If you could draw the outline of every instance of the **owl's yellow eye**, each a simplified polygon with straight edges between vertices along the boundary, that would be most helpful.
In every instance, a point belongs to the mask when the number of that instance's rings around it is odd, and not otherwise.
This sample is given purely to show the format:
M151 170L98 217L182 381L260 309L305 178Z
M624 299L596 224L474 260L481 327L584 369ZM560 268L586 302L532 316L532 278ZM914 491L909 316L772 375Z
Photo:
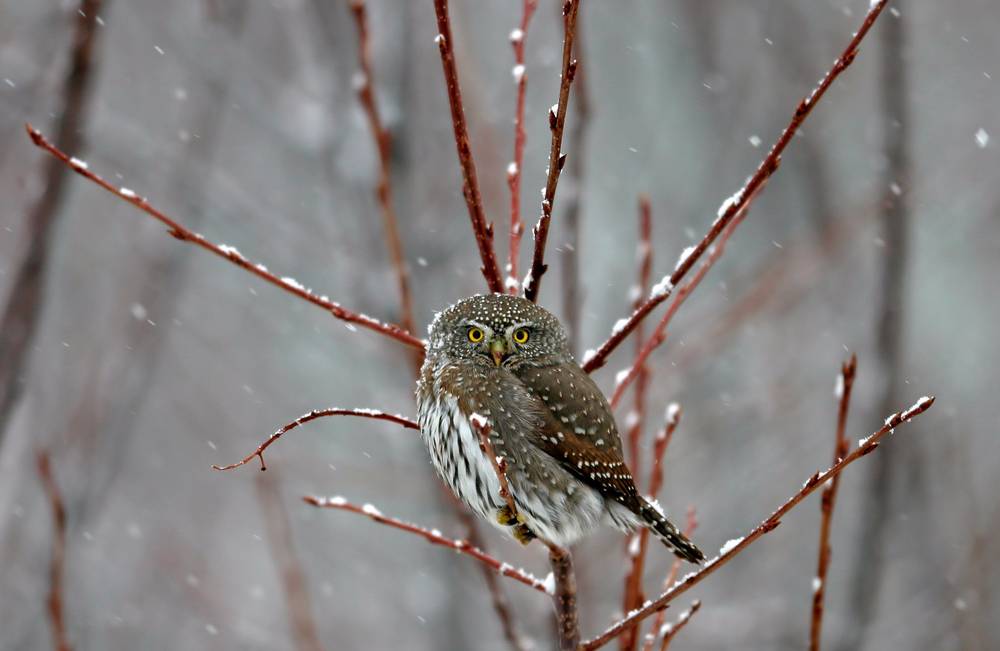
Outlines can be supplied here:
M529 338L529 334L528 329L522 327L514 331L513 336L514 341L519 344L523 344L527 342Z
M467 335L470 342L477 343L481 342L484 338L484 334L483 330L477 327L473 326L468 329Z

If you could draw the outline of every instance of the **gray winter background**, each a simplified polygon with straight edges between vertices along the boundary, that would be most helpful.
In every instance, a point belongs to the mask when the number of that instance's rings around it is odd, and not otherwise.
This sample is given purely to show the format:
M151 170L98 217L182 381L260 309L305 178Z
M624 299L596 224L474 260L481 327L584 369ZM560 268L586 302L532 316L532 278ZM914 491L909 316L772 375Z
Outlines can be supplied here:
M7 315L33 248L46 252L34 271L40 306L18 358L5 347L0 430L0 650L54 649L46 607L54 524L35 464L36 450L48 450L67 511L64 609L73 649L315 649L294 635L290 610L311 614L322 649L507 649L476 562L350 513L316 510L299 501L304 494L337 494L456 536L464 536L415 433L375 421L330 418L307 425L273 446L264 476L252 465L224 474L209 467L242 458L276 427L313 408L342 404L414 414L412 368L404 346L365 330L357 331L226 262L170 238L160 224L66 169L49 229L31 227L49 175L47 158L23 132L27 120L53 138L62 115L77 4L50 0L1 0L0 19L0 307ZM848 428L852 442L878 428L885 416L929 393L938 396L933 409L844 473L835 516L823 646L829 649L996 649L1000 644L997 366L1000 256L1000 6L993 0L899 0L877 23L856 60L806 123L718 265L679 313L666 343L653 357L645 449L674 400L685 414L667 456L662 502L678 521L692 504L701 523L694 539L711 554L758 523L832 457L836 411L833 383L841 361L856 351L860 366ZM185 224L357 310L391 321L401 317L375 195L378 157L351 82L358 67L355 30L345 0L107 0L102 7L74 153L111 181L132 188ZM791 115L860 25L867 0L585 0L581 10L581 60L591 112L581 141L568 136L564 149L582 165L582 179L565 173L557 197L541 303L564 316L564 264L578 254L580 285L579 353L600 343L627 309L635 277L636 197L648 192L654 211L655 279L672 270L679 252L706 231L720 203L742 185ZM445 305L485 289L463 201L430 1L371 0L369 9L377 98L393 138L393 187L421 325ZM675 649L805 649L819 525L819 498L813 496L766 536L670 608L669 622L696 596L705 604L674 643ZM456 52L485 202L504 257L514 96L508 35L520 18L520 1L452 2ZM562 31L555 2L543 0L527 35L528 142L523 170L525 220L534 223L549 145L546 112L556 99ZM576 554L583 635L590 637L618 617L625 561L622 537L608 529L581 544ZM549 647L551 601L517 582L500 580L523 633ZM539 545L524 548L483 527L491 553L544 577L549 566ZM288 606L281 535L267 521L286 517L307 600ZM633 353L631 339L595 377L608 392ZM654 546L647 565L646 591L656 593L672 558ZM580 242L568 248L565 213L574 196L580 201Z

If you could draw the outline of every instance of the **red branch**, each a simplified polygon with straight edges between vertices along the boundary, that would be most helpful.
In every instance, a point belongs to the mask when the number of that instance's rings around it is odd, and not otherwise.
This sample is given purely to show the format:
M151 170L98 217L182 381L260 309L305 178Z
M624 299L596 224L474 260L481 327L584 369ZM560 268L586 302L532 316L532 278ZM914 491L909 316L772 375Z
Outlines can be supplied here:
M348 502L342 497L325 497L305 496L302 500L315 507L339 509L367 516L376 522L420 536L432 544L444 546L474 558L500 575L516 580L540 592L548 594L545 583L530 574L498 560L482 551L465 540L447 538L436 530L425 528L383 515L378 509L369 504L358 506Z
M628 465L637 484L640 480L639 453L645 413L645 401L650 370L643 364L639 367L633 409L627 417L627 434ZM633 310L637 308L649 286L652 264L652 237L651 205L648 196L643 194L639 198L639 234L637 248L638 276L634 294ZM626 539L628 555L631 559L630 569L626 572L623 594L623 612L628 612L636 608L643 602L642 577L645 548L648 540L648 531L644 528ZM638 640L637 631L633 629L622 636L619 641L621 651L635 650ZM638 324L636 333L636 355L642 352L642 324ZM640 547L636 550L631 546L637 542Z
M277 430L252 453L236 463L224 466L215 465L211 467L216 470L231 470L246 464L256 457L260 460L262 471L266 470L263 453L268 447L287 432L313 420L331 416L352 416L393 422L409 429L419 430L419 425L414 421L403 416L370 409L348 408L326 408L312 411L283 426Z
M645 527L633 534L628 553L631 562L629 572L626 574L622 612L629 612L639 607L644 601L642 586L645 559L648 550L649 532ZM650 477L647 495L655 499L662 484L663 458L670 440L679 423L680 408L673 402L666 411L664 427L656 437L653 453L653 465L650 471ZM639 628L635 627L623 634L620 640L620 648L624 651L637 648Z
M282 581L289 623L297 651L323 651L313 614L306 572L296 551L290 522L274 480L270 475L258 475L256 483L258 501L260 505L272 556Z
M548 266L544 262L544 255L557 185L566 158L561 149L571 86L578 62L573 58L573 47L576 30L577 16L581 0L565 0L563 5L564 35L558 104L548 112L549 124L552 135L546 181L539 220L533 228L534 246L531 267L524 283L524 291L526 299L537 302L541 279Z
M820 647L826 580L831 551L829 541L833 511L840 478L836 475L823 490L821 500L821 518L817 572L813 587L813 596L810 638L810 651L819 651ZM845 433L851 394L856 371L856 356L852 355L850 359L843 364L837 382L837 394L839 405L835 439L834 462L844 457L848 452L850 445Z
M524 227L521 218L521 174L526 135L524 124L524 117L527 76L525 70L525 38L530 21L537 7L537 0L524 0L521 22L517 28L511 32L510 39L514 53L515 64L512 72L516 88L513 159L507 169L507 180L511 196L510 209L510 226L506 287L512 294L519 290L518 265L521 239Z
M52 511L53 523L53 541L49 573L49 592L46 600L51 625L55 651L72 651L67 639L63 603L63 579L65 560L66 534L66 513L61 493L52 473L49 453L40 450L36 456L37 470Z
M637 345L637 353L632 365L624 374L619 374L616 380L616 385L610 401L611 407L616 407L633 380L640 379L636 391L644 391L642 375L646 372L646 364L653 351L667 340L667 326L688 297L698 286L719 258L723 255L727 243L732 234L742 221L746 214L745 209L733 220L715 244L709 248L707 258L703 261L698 270L678 291L672 302L648 339L642 342L641 324L636 325Z
M908 409L890 416L879 430L859 442L859 447L825 471L814 473L797 492L745 537L728 542L722 549L719 556L709 561L698 570L690 574L641 608L610 627L600 635L581 644L581 651L588 651L602 646L628 629L667 606L673 599L692 588L729 561L755 541L778 526L783 516L809 495L818 489L828 480L837 475L853 462L875 450L879 445L880 440L900 425L925 412L934 402L934 397L923 397Z
M652 268L652 234L651 205L648 195L641 195L639 199L639 239L637 247L638 275L637 284L634 290L634 299L632 309L637 309L644 295L648 290ZM629 456L628 463L635 479L639 481L639 444L642 431L645 411L645 401L650 370L642 362L635 365L638 381L634 397L633 412L629 415L627 436ZM639 323L636 330L636 357L642 352L642 324ZM626 607L626 612L631 609Z
M383 125L374 94L373 67L371 63L369 35L365 0L352 0L350 6L358 34L358 54L361 71L358 76L357 93L369 123L379 157L379 177L376 189L376 197L381 209L387 244L396 274L400 296L402 315L401 326L409 332L414 332L413 303L408 268L403 251L391 190L391 136Z
M642 651L653 651L656 635L664 625L666 610L665 608L656 613L650 633L647 635ZM673 585L679 572L682 562L680 558L675 558L667 575L663 583L663 589L667 590ZM697 527L697 523L694 507L689 507L687 514L687 522L684 533L689 539Z
M790 121L747 183L719 207L718 216L702 239L692 248L687 249L681 257L675 270L654 287L648 298L628 318L623 327L615 328L611 335L587 361L582 367L589 373L603 366L612 351L634 331L638 323L671 295L673 289L685 276L729 224L741 213L749 208L758 191L778 168L782 154L798 130L834 81L855 59L859 46L886 5L889 0L881 0L870 8L857 32L826 74L810 94L801 100Z
M203 236L188 229L151 205L147 200L128 188L115 186L88 169L86 163L71 157L52 144L37 130L27 123L26 129L34 144L63 162L80 175L141 210L166 226L170 235L183 242L194 244L223 258L278 287L328 311L336 318L369 329L416 348L423 349L425 343L406 330L396 325L383 322L366 315L354 312L303 286L293 278L279 277L269 272L265 266L251 262L234 247L214 244Z
M668 647L670 643L677 634L690 620L691 616L697 613L701 606L701 600L695 600L689 609L685 611L679 616L677 621L674 625L665 627L660 647L660 651L665 651ZM660 632L655 630L654 635Z
M438 34L435 40L439 47L447 91L459 161L463 177L463 193L482 262L481 270L491 292L499 293L503 292L503 285L493 245L493 225L487 220L479 187L478 180L465 118L456 64L452 47L452 35L448 10L448 0L433 0L437 19Z
M502 456L497 456L490 441L492 429L484 417L474 413L470 421L477 433L479 441L479 446L484 455L488 458L499 481L499 494L510 510L511 514L516 516L517 509L510 490L506 472L506 461Z

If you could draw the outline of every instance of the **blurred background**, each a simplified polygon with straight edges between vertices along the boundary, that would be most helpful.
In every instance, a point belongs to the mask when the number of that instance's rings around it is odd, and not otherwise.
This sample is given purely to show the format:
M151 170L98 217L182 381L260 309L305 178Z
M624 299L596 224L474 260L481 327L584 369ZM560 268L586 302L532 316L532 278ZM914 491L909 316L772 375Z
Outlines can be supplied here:
M153 219L52 162L27 139L22 123L30 121L114 183L130 187L191 228L356 309L390 321L402 318L375 193L379 160L351 80L358 69L357 37L346 0L85 1L93 34L79 42L77 2L0 0L0 597L0 650L54 649L46 605L55 528L35 459L45 450L66 505L64 611L69 642L76 649L507 649L477 563L350 513L316 510L299 501L303 494L337 494L459 537L465 535L414 432L371 420L325 419L297 430L272 448L264 476L252 464L228 474L209 469L245 456L276 427L313 408L340 404L414 414L411 358L399 343L344 324L213 256L174 241ZM991 0L894 2L794 141L726 253L674 320L667 343L654 354L643 448L648 451L670 401L683 405L684 417L668 453L661 501L677 521L693 505L701 522L694 539L709 553L757 524L833 456L838 366L853 351L860 361L847 433L854 442L924 394L937 394L937 406L844 473L834 523L824 639L826 649L996 649L1000 643L997 371L1000 255L1000 45L1000 6ZM720 203L740 186L862 21L866 0L766 1L621 0L583 3L579 54L585 82L574 89L565 149L570 161L558 191L541 302L572 324L577 352L597 346L627 309L636 274L637 196L648 193L653 209L654 279L672 270L680 251L704 234ZM392 184L420 325L452 301L485 290L460 188L431 2L368 2L377 100L392 137ZM671 621L694 596L705 604L674 644L679 649L803 649L806 644L818 539L819 499L813 496L767 536L674 605ZM453 1L456 53L485 203L505 258L514 91L509 33L520 21L521 3ZM562 35L557 2L542 0L528 32L524 217L534 223L549 144L546 112L556 99ZM609 529L581 544L576 554L583 635L592 637L621 613L623 537ZM551 632L549 599L503 578L519 630L547 649ZM492 553L544 577L549 567L540 546L524 548L482 527ZM608 393L633 354L630 340L595 377ZM656 593L672 557L653 547L647 564L646 591Z

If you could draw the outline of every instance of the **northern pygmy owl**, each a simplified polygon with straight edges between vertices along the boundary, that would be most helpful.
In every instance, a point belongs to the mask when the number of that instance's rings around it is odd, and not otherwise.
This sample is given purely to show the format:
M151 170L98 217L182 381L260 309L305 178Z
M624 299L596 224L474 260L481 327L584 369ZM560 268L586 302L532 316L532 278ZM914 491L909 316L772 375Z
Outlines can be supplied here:
M435 468L454 493L478 514L525 542L536 536L562 546L573 543L606 521L625 531L643 525L678 556L694 563L705 557L661 512L638 493L631 473L624 463L620 438L608 402L593 380L580 368L569 351L565 329L550 312L521 297L493 293L462 300L437 315L430 327L430 340L417 388L420 429ZM490 442L496 455L504 457L509 488L517 511L515 518L503 501L494 466L480 448L478 432L470 420L477 413L491 425Z

